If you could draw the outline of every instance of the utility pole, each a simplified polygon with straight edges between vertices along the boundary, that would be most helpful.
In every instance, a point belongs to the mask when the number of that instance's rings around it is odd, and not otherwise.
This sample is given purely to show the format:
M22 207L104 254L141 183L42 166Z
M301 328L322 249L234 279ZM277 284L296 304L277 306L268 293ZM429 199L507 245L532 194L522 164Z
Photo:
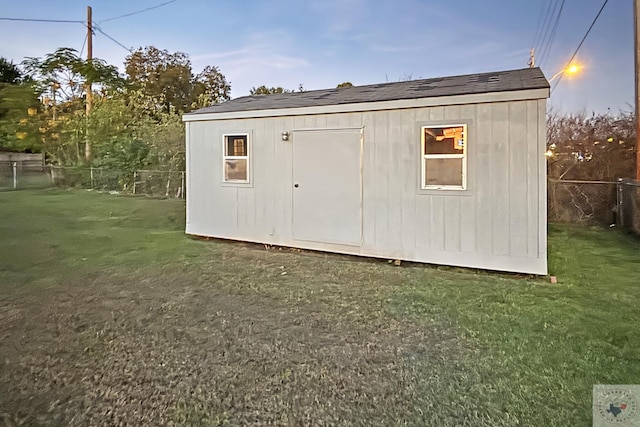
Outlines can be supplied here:
M88 79L86 82L86 115L87 125L85 139L85 161L90 162L92 155L89 126L89 118L92 107L92 82ZM91 6L87 6L87 62L90 67L92 64L92 10Z
M528 64L530 68L534 68L535 66L535 48L531 48L530 53L530 58Z
M634 43L635 65L635 72L634 76L635 88L635 127L636 141L635 145L636 157L636 180L640 182L640 102L640 0L634 0Z

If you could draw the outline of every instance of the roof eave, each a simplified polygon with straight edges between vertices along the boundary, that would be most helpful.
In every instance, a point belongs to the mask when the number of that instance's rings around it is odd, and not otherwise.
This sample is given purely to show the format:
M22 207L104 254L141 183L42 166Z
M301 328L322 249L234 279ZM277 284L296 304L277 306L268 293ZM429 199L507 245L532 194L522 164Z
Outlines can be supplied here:
M187 122L196 121L219 120L250 118L290 116L358 112L442 106L447 105L459 105L500 102L546 99L550 96L550 90L548 86L539 88L455 95L394 100L312 106L287 108L248 110L224 112L196 112L184 114L183 121Z

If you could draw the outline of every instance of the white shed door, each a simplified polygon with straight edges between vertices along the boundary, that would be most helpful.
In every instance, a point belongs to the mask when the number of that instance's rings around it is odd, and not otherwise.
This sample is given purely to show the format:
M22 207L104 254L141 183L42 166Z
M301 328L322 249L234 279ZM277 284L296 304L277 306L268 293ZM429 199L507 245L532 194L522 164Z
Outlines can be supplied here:
M296 131L293 138L293 238L299 240L351 245L361 245L361 129Z

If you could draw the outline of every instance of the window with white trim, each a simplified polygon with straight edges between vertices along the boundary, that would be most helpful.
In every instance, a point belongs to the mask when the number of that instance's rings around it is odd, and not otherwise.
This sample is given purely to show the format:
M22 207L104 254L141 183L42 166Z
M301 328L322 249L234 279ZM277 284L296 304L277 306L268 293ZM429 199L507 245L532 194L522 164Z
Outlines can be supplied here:
M462 190L466 189L466 178L467 124L455 124L454 125L432 126L421 126L422 175L421 180L422 189L441 189Z
M237 183L246 183L250 182L249 169L249 138L248 134L225 134L223 137L224 141L223 170L224 175L223 178L224 182Z

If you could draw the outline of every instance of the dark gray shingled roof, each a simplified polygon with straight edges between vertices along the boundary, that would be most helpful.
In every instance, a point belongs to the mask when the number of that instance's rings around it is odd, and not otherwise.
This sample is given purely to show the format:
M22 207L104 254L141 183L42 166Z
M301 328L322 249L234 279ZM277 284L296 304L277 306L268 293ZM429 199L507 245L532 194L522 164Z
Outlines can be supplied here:
M527 68L523 69L476 74L369 85L346 88L317 90L293 93L250 96L241 97L197 110L189 114L221 113L260 110L335 105L413 99L457 95L463 95L522 90L549 88L549 84L539 68Z

